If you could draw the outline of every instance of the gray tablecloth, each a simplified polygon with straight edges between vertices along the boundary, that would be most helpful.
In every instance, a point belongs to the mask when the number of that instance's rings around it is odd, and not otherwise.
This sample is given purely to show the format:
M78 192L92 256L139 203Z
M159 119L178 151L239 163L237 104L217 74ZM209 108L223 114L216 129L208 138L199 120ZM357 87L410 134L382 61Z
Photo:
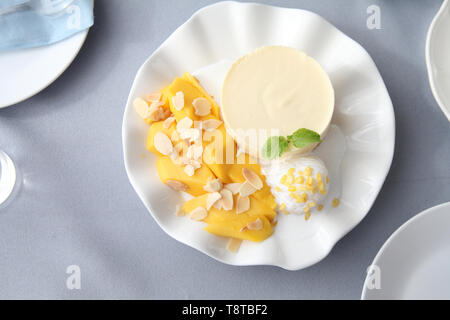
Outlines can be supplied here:
M336 246L327 258L308 269L292 272L269 266L237 267L222 264L172 239L163 232L147 212L128 182L123 163L121 136L122 116L128 93L137 70L147 57L181 24L196 10L215 1L201 0L130 1L112 0L97 0L95 4L95 22L80 53L70 67L48 88L26 101L0 111L0 146L14 158L23 176L23 183L15 199L6 209L0 210L0 298L177 298L181 299L208 298L326 298L359 299L366 270L379 248L393 231L415 214L427 208L450 200L450 126L434 101L428 84L424 53L425 38L429 24L441 4L440 0L419 1L358 0L336 1L298 0L260 1L269 4L307 9L318 13L365 47L377 64L393 101L396 118L396 148L393 164L384 186L368 216ZM71 265L79 265L81 272L81 289L68 290L66 268ZM381 8L381 29L367 29L367 7L374 4Z

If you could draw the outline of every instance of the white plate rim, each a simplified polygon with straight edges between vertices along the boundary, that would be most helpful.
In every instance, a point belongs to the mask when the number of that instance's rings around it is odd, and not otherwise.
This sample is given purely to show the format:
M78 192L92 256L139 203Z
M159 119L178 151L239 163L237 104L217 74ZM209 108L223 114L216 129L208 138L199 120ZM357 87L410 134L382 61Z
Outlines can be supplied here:
M307 10L269 5L251 2L225 1L221 1L216 3L208 5L199 9L170 35L143 63L139 68L131 86L124 112L122 124L122 141L124 157L124 164L130 183L149 213L157 223L160 228L170 236L181 243L197 250L218 261L229 265L240 266L268 265L275 266L291 271L295 271L309 267L319 262L328 256L331 251L338 242L353 229L367 216L384 184L391 167L394 154L396 132L394 108L383 79L379 73L375 63L367 51L356 41L343 32L317 13ZM127 158L128 153L127 144L125 143L127 134L126 125L126 116L128 108L131 104L132 94L133 89L146 64L163 48L170 37L178 32L182 29L192 20L198 15L210 8L222 4L236 4L244 6L258 6L303 12L316 17L332 27L356 46L364 53L373 67L375 68L380 81L389 99L389 117L391 121L392 129L392 145L389 151L389 159L380 177L382 177L380 186L361 217L354 225L348 225L342 231L340 235L333 239L333 243L323 251L323 255L309 263L291 266L269 263L231 263L231 262L210 254L202 249L183 241L162 224L159 218L153 214L153 208L151 204L146 202L137 185L130 173L131 169L130 159Z
M439 107L450 122L450 106L446 108L440 96L439 91L436 85L435 74L433 71L431 54L431 50L433 45L431 39L437 23L441 19L442 14L449 4L449 0L444 0L444 1L439 10L433 19L428 30L427 35L425 49L426 64L429 84L433 95Z
M408 227L415 223L418 223L421 219L425 218L429 215L434 213L436 211L446 207L450 207L450 202L446 202L441 204L431 207L420 212L405 222L397 229L391 234L381 247L377 253L371 264L372 265L378 265L379 261L385 252L392 244L401 233L405 231ZM367 296L368 291L367 286L368 277L366 276L363 286L363 289L361 295L361 300L369 300Z

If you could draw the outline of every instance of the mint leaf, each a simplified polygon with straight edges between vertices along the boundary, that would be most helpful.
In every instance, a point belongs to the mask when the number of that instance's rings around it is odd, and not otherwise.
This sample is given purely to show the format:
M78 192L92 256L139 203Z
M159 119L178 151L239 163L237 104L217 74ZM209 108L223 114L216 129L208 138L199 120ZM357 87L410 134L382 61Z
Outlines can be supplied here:
M294 132L292 135L288 136L288 140L293 143L294 146L298 148L303 148L309 146L309 145L314 143L321 142L320 135L316 132L305 128L301 128Z
M288 148L288 141L285 137L281 136L273 136L267 139L262 148L262 153L264 157L269 159L271 160L280 157Z

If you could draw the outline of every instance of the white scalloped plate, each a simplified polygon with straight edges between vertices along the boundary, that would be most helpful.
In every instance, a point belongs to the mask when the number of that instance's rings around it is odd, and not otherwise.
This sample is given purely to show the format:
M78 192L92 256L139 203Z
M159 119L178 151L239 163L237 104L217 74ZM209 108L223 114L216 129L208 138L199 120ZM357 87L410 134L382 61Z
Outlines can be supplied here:
M179 28L151 55L138 72L129 95L123 121L123 146L126 170L132 185L158 224L172 237L222 262L235 265L273 265L292 270L304 268L318 262L325 257L336 243L340 239L360 222L368 212L381 188L390 167L394 150L395 130L393 107L382 79L372 59L362 47L319 16L311 12L249 3L222 2L201 9ZM280 217L286 223L279 223L271 237L261 243L244 242L237 254L229 253L225 248L227 240L210 234L203 230L203 224L175 216L175 205L181 202L181 195L165 186L159 181L154 164L156 159L144 148L148 127L138 116L131 105L134 98L160 89L185 71L194 73L203 67L225 60L232 60L264 45L283 45L298 48L318 60L330 76L336 92L336 108L333 123L341 128L346 138L347 148L341 165L342 183L341 205L329 211L316 214L306 223L302 217L293 215Z
M445 0L432 22L428 31L426 43L426 62L430 86L433 94L439 106L450 122L450 44L449 40L450 36L450 0Z

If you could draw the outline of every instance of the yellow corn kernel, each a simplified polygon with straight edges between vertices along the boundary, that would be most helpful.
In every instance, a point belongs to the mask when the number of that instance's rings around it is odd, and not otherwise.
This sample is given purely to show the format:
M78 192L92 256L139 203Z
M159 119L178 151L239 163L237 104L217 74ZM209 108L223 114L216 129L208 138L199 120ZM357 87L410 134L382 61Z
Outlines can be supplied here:
M302 196L301 196L297 194L292 194L291 192L291 197L293 197L296 201L296 203L303 203L305 202Z
M275 188L277 192L281 192L282 190L280 187L276 186Z
M310 186L312 186L314 180L312 180L314 179L310 176L309 175L306 181L306 184Z
M322 194L326 194L326 189L323 183L324 182L320 182L318 186L319 188L320 193Z
M285 210L283 210L283 212L285 215L289 215L291 213L289 211Z
M305 221L308 221L311 216L311 214L312 213L308 212L306 213L305 214Z
M288 185L288 186L293 184L294 183L294 179L293 175L288 175L286 181L286 183L284 184Z
M297 187L297 190L309 192L312 192L314 190L315 186L301 185Z
M317 208L318 211L321 211L323 209L323 205L321 204L319 204Z
M295 168L290 168L287 173L289 175L293 175L295 171Z
M311 176L312 172L312 168L308 166L305 168L304 174L307 176Z
M308 205L311 209L311 207L315 207L316 205L317 204L313 201L312 201L308 203Z
M305 203L308 199L308 196L305 192L304 194L303 192L302 197Z
M285 203L281 203L280 207L279 205L279 210L285 210L286 208L286 204Z
M288 187L288 191L293 192L297 191L296 190L296 187L292 185Z
M281 184L285 184L287 179L287 175L283 175L280 181Z
M308 206L303 209L303 210L305 213L309 213L310 212L310 208Z
M299 176L295 178L295 183L299 184L303 184L304 182L304 178L303 176Z
M327 175L326 179L326 183L329 184L329 177Z
M316 176L316 178L318 182L322 181L322 177L320 173L317 173Z
M303 171L298 171L298 175L302 176L304 173Z
M339 199L335 198L332 200L332 205L333 207L337 207L339 204Z
M318 191L316 186L312 186L311 192L313 193L311 194L316 194L317 192Z

